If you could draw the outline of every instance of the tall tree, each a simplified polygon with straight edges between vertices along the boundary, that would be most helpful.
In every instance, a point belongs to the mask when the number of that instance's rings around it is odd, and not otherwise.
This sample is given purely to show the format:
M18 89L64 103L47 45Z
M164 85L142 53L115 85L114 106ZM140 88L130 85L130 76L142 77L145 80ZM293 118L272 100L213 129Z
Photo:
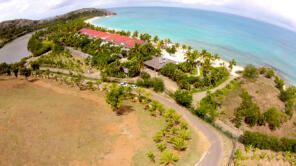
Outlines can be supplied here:
M112 84L110 87L110 91L107 94L106 98L106 102L111 105L112 109L115 111L117 111L122 103L122 102L124 99L126 95L125 88L122 86L117 86L116 84Z

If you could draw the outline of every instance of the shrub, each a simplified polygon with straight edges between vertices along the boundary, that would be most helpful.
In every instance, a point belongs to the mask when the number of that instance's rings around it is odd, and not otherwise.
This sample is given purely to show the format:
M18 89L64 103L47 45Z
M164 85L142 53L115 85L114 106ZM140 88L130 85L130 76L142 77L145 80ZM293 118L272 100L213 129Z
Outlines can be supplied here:
M274 82L276 83L276 87L281 91L282 91L285 84L283 80L282 80L278 77L276 77Z
M141 78L144 79L149 79L151 77L149 73L145 72L142 72L141 74Z
M285 102L289 101L290 100L294 100L296 97L296 87L294 86L290 86L286 91L282 90L280 94L280 99Z
M261 74L265 74L267 70L265 67L263 67L259 69L260 73Z
M184 121L181 121L180 123L181 129L188 129L188 123Z
M268 124L270 129L274 130L275 129L280 127L281 123L281 115L277 110L276 108L270 108L269 110L264 113L264 116L265 120Z
M183 129L178 131L178 136L183 139L186 140L190 139L191 137L191 131L188 129Z
M117 110L118 110L123 100L126 95L126 94L125 90L123 86L118 86L115 84L114 84L110 86L110 91L107 93L106 98L106 102L111 105L112 109L116 111Z
M31 70L26 68L21 68L20 70L20 74L25 76L26 78L30 76L31 74Z
M187 147L187 142L182 138L177 137L175 138L174 139L173 137L172 142L174 146L177 150L182 151L186 149Z
M156 133L156 135L152 137L154 141L154 142L158 143L162 141L162 136L160 132Z
M251 98L248 93L244 90L243 91L241 95L242 101L242 102L240 106L236 111L235 113L235 117L233 120L234 124L235 122L236 127L240 127L241 125L242 120L243 120L251 127L256 126L254 125L259 124L260 120L262 120L260 112L260 109L257 104L253 103L252 99ZM263 123L262 121L261 123Z
M262 149L267 149L275 151L285 151L296 152L296 139L289 139L284 137L280 138L280 139L276 137L263 134L262 134L258 132L253 132L247 131L239 138L240 142L241 142L246 145L251 145L257 148Z
M265 77L270 78L272 78L275 74L273 69L268 69L266 73Z
M181 89L191 90L189 89L191 89L191 85L190 85L188 80L187 79L183 79L179 81L178 80L178 84Z
M176 163L179 159L179 157L175 154L172 152L171 152L166 151L162 153L160 159L161 163L163 163L165 165L172 164L176 164Z
M148 152L147 154L146 152L146 156L153 162L155 162L155 156L152 152Z
M160 78L155 78L151 79L138 79L136 83L136 85L140 87L144 87L148 88L153 87L155 92L163 92L164 90L164 84L162 79Z
M33 62L31 65L32 70L35 70L33 71L38 70L39 70L39 66L40 67L38 62Z
M174 94L175 100L180 104L186 107L190 107L193 99L192 96L192 95L189 91L185 90L177 90Z
M1 63L0 66L0 74L3 74L7 72L8 69L9 71L10 66L9 65L5 63Z
M211 120L215 120L217 113L217 109L219 105L217 101L215 100L214 95L215 94L209 93L208 93L206 97L201 100L199 105L196 109L195 111L197 115L201 117L201 118L205 118L205 117L209 112L210 114L210 116Z
M166 144L158 144L156 145L158 150L161 152L162 152L167 148Z
M163 92L165 87L164 88L164 83L162 79L160 78L154 78L153 81L154 91L157 92Z
M254 65L248 64L245 68L243 74L244 77L250 79L254 79L258 77L258 73L257 69Z

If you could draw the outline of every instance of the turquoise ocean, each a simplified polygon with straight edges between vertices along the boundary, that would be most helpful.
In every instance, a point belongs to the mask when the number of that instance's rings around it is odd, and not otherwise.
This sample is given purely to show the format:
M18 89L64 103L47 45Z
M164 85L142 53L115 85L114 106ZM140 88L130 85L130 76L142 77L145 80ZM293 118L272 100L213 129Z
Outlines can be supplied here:
M190 45L198 50L205 49L213 53L218 53L221 58L228 60L235 59L239 64L244 65L251 63L257 66L267 65L272 67L290 83L296 85L296 32L291 31L271 24L240 16L229 14L195 9L181 8L153 7L136 7L134 8L113 8L108 9L118 14L115 16L101 18L94 20L93 23L99 26L106 27L113 29L134 31L137 30L142 33L148 33L152 35L157 35L161 38L169 38L174 42L178 42L182 44Z

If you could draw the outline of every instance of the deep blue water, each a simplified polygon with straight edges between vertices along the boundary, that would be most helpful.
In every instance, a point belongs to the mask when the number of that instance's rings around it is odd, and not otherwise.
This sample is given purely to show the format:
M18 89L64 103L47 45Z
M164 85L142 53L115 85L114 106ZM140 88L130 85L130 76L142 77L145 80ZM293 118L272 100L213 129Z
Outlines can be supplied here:
M287 80L291 83L296 84L296 33L292 31L273 25L244 17L223 13L200 10L195 9L177 8L147 7L135 8L113 8L108 10L115 11L118 15L110 17L98 19L93 22L97 25L110 28L128 30L133 31L138 30L139 32L157 35L161 38L169 38L174 42L190 45L194 48L199 49L207 49L213 53L217 53L224 59L230 60L234 57L239 64L244 65L251 63L258 66L265 65L269 65L276 69Z

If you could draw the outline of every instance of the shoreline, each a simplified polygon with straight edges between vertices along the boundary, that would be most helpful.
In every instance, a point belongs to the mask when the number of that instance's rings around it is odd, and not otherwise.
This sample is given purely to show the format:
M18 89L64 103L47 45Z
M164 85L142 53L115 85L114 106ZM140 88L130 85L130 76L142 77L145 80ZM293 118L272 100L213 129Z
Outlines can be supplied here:
M96 27L102 27L107 29L110 30L110 28L101 26L99 26L93 23L95 19L96 20L105 17L111 17L109 16L98 16L85 20L84 22L92 25ZM221 58L214 61L213 62L213 66L218 67L223 65L220 65L224 63L227 69L230 62L229 60L223 59L220 57ZM232 67L234 68L229 73L235 77L240 76L235 72L239 71L243 71L244 70L244 66L239 64L236 65ZM175 58L171 56L173 58L168 58L171 59L184 59L184 54L185 54L183 49L181 48L182 49L178 49L176 53L174 54ZM166 57L168 56L162 53L164 57ZM114 30L118 31L118 29L111 28ZM162 50L162 52L167 52L164 50Z

